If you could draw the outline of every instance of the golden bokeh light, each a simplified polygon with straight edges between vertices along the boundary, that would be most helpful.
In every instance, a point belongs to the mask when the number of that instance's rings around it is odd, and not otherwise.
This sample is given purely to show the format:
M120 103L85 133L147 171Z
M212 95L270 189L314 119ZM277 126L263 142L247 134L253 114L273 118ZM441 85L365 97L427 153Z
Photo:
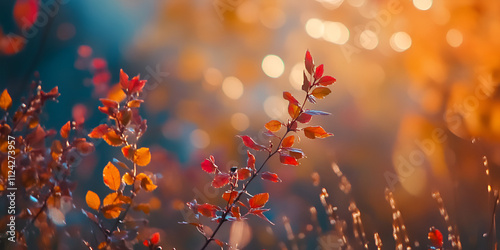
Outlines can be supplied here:
M249 127L250 123L249 119L247 115L243 113L236 113L231 116L231 124L233 127L234 128L239 131L243 131L245 130Z
M405 32L397 32L393 34L390 39L390 45L392 49L398 52L402 52L410 48L412 43L411 37Z
M283 61L279 56L275 55L268 55L263 58L262 63L263 64L261 64L263 72L268 76L272 78L276 78L280 77L283 73L285 69L285 66Z
M240 98L243 95L244 89L243 83L237 78L232 76L225 78L222 83L222 89L224 94L231 99L236 100Z

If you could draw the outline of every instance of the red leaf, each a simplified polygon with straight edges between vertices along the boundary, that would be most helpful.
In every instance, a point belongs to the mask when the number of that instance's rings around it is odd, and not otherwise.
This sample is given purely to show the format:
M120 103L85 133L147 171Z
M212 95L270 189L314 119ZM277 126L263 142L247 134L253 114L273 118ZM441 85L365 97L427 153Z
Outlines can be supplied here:
M283 164L289 165L298 166L299 164L295 157L290 156L290 155L283 152L280 152L280 162Z
M154 233L151 237L151 241L150 239L151 244L155 245L159 243L160 239L160 235L159 232Z
M267 193L261 193L252 197L249 201L250 208L258 208L262 207L268 202L269 198L269 194Z
M240 168L240 170L239 168L237 172L238 174L238 180L244 180L250 177L252 172L251 169L247 168Z
M143 87L145 86L146 80L141 80L140 81L139 76L134 76L129 82L128 91L129 93L142 92Z
M311 84L306 74L305 73L304 71L303 73L303 81L302 90L306 91L307 92L308 92Z
M258 151L262 150L266 150L266 147L262 145L258 144L250 137L245 135L246 136L239 136L243 141L243 142L247 147Z
M262 179L267 180L274 182L281 182L281 180L278 176L277 174L267 171L263 173L262 172L261 177Z
M209 173L215 173L216 169L218 168L216 164L214 163L213 158L214 160L213 156L210 156L210 159L205 159L201 164L202 169L206 172Z
M207 203L199 205L198 204L197 209L198 213L202 214L203 216L210 217L212 218L216 216L216 212L220 210L221 209L217 206L210 204Z
M14 18L18 26L19 27L23 30L29 30L35 22L36 21L39 9L38 0L17 0L14 6L14 8L13 12Z
M269 211L269 209L256 209L258 210L253 210L252 213L253 214L265 220L271 224L274 225L274 223L269 220L264 214L263 216L263 212Z
M255 164L256 160L254 155L249 152L251 151L247 150L248 159L247 160L247 168L249 168L253 170L255 170Z
M144 240L143 242L144 246L149 247L150 243L149 240Z
M216 188L220 188L228 184L230 180L230 174L226 173L219 173L221 174L216 174L212 182L212 186Z
M66 138L64 139L68 138L71 128L71 124L69 120L65 125L63 125L60 131L61 137Z
M289 136L283 139L282 146L283 147L289 147L293 146L295 140L295 136L294 135L290 135L292 136Z
M122 70L124 69L120 69L120 82L119 82L122 89L127 90L128 88L129 82L128 84L129 80L129 76Z
M107 124L100 124L100 125L93 129L91 133L90 133L87 135L91 138L102 138L102 136L106 134L109 130L109 128Z
M312 74L314 66L313 60L311 55L309 51L307 50L305 57L305 67L308 73L311 74Z
M105 107L114 108L118 108L118 102L117 102L114 100L103 98L98 99L100 100Z
M110 116L114 113L114 109L113 109L109 107L98 107L98 110L107 115L111 115Z
M336 79L334 77L330 76L324 76L319 79L318 84L325 86L331 85L332 84L336 82Z
M442 248L443 244L443 236L441 232L433 227L431 227L428 234L428 238L431 242L431 245L435 248Z
M321 78L324 72L324 65L322 64L318 66L315 71L314 78L317 79Z
M298 99L297 101L296 98L289 92L285 92L287 91L283 92L283 98L288 101L297 105L299 105Z
M300 114L300 115L297 119L298 122L306 124L304 123L306 123L310 122L312 118L312 115L308 114L304 112L305 113Z
M216 239L214 239L215 243L221 247L222 249L224 247L225 243L220 240Z

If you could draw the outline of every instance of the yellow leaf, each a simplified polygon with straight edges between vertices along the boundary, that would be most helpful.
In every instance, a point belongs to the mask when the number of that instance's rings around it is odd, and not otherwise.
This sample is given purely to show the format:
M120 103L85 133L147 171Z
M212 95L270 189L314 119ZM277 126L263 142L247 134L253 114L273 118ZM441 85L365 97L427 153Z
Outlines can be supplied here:
M134 160L133 158L134 163L135 163L140 166L145 166L149 164L151 160L151 155L149 149L144 147L137 149L134 153Z
M282 123L276 120L272 120L270 121L269 122L265 124L265 127L272 132L276 132L280 130L282 124L280 124Z
M129 175L131 174L127 172L127 173L124 174L122 178L122 180L125 184L129 185L133 185L134 181L133 177L131 176L133 175Z
M86 195L86 202L89 207L95 210L98 210L100 205L100 199L98 195L92 191L88 191Z
M108 163L103 170L103 179L106 186L115 191L117 191L120 187L121 181L120 174L117 168L110 162L108 162Z
M107 97L107 98L115 101L119 103L126 98L126 95L121 88L120 84L115 84L109 91Z
M331 90L329 88L325 87L318 87L314 89L311 94L315 97L319 99L323 99L326 96L331 93Z
M2 93L0 97L0 108L4 109L6 112L12 105L12 100L6 88Z

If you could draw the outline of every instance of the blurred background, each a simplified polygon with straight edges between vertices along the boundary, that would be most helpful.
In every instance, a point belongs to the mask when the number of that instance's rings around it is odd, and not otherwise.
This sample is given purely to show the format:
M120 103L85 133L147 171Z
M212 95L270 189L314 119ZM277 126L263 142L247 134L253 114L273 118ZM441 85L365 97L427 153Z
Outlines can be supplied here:
M337 213L347 224L347 234L352 238L354 226L349 206L353 200L359 209L370 248L375 248L374 232L378 232L385 248L394 248L392 210L384 195L386 187L393 191L395 200L404 220L410 242L424 249L430 244L426 235L432 225L444 233L445 249L452 246L447 240L447 225L431 192L440 191L452 225L456 225L464 249L486 248L493 212L493 191L498 189L498 167L500 163L500 100L497 90L500 68L500 2L493 0L327 0L305 1L261 0L150 0L144 1L122 0L97 1L55 0L47 1L19 0L0 2L0 84L10 92L15 104L28 92L31 80L40 79L47 90L59 85L59 103L49 103L43 118L46 127L58 129L70 119L83 122L89 131L106 117L97 110L98 98L116 96L119 69L148 80L143 95L145 99L141 112L148 121L148 130L140 145L150 147L153 155L150 171L163 174L156 191L141 198L151 204L150 227L160 231L164 248L197 249L204 241L194 227L176 224L186 219L184 203L193 199L223 205L220 191L209 187L211 177L198 166L204 158L213 155L221 168L246 165L246 150L236 135L250 135L262 144L266 142L263 125L271 119L287 120L286 101L282 99L282 91L288 91L301 98L303 60L306 49L310 51L316 63L325 65L325 73L338 78L331 95L313 107L333 114L313 119L313 123L320 125L336 136L313 141L303 137L299 144L307 156L298 167L283 166L274 158L268 167L284 181L278 184L257 181L250 192L270 192L268 217L277 225L272 226L256 217L235 226L225 225L219 234L220 238L247 249L337 249L336 238L323 237L333 231L320 200L321 189L325 187L329 194L327 202L338 208ZM121 157L120 150L101 143L93 156L84 158L74 177L79 184L74 196L76 206L85 207L84 195L89 188L106 192L101 176L102 168L114 157ZM335 173L332 166L337 166L349 181L349 192L345 193L346 182ZM76 216L67 223L75 225L86 222ZM485 175L484 156L488 159L490 176ZM318 222L312 219L310 207L317 209ZM265 155L257 153L257 164Z

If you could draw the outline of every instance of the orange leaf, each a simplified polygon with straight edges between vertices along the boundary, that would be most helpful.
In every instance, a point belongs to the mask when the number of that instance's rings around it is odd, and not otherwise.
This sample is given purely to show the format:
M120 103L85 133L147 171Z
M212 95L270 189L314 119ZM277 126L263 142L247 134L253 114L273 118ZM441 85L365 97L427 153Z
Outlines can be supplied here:
M122 182L123 182L128 185L132 185L134 182L134 180L132 176L128 171L127 173L125 173L122 177Z
M127 145L127 146L122 147L122 149L121 149L124 156L128 159L132 159L133 155L134 155L134 151L131 145Z
M108 162L108 163L103 170L103 179L106 186L115 191L116 191L120 188L121 182L120 174L117 168L110 162Z
M236 218L236 219L240 219L241 216L240 211L240 207L233 206L231 209L232 216Z
M304 128L304 132L305 136L311 139L320 138L325 138L333 135L334 134L328 133L320 126L316 126L314 127L308 127Z
M149 148L144 147L137 149L134 153L134 157L133 162L140 166L145 166L149 164L151 160L151 154Z
M283 92L283 98L291 103L293 103L297 105L299 105L299 103L297 99L289 92L285 92L287 91Z
M124 143L123 142L119 135L112 129L108 132L102 137L109 145L114 146L120 146Z
M106 206L102 208L102 212L105 218L110 219L114 219L118 218L121 212L121 211L126 210L120 206L122 205L120 204L114 204L116 205L112 205Z
M269 122L265 124L265 129L266 127L269 131L273 132L276 132L280 130L282 124L280 124L282 123L276 120L272 120L270 121Z
M267 180L274 182L281 182L281 180L278 176L277 174L267 171L263 173L262 172L261 177L262 179Z
M283 147L292 147L294 143L295 139L295 137L296 136L293 135L289 136L283 139L282 146Z
M152 191L156 189L157 187L150 178L146 174L142 173L141 173L135 177L135 178L141 182L141 186L144 190L148 191Z
M100 199L98 195L92 191L89 190L86 195L86 202L89 207L95 210L98 210L100 206Z
M119 197L118 193L109 193L103 200L103 205L104 207L114 205L120 205L124 203Z
M323 99L326 96L331 93L331 90L329 88L325 87L318 87L314 89L311 94L315 97L319 99Z
M262 207L266 204L269 199L269 194L267 193L261 193L254 196L250 199L249 200L249 204L251 208L258 208Z
M102 138L109 130L109 128L107 124L100 124L100 125L94 128L91 133L90 133L87 135L91 138Z
M65 125L64 124L60 130L61 137L66 138L64 139L68 138L71 128L71 124L69 120Z
M126 95L122 89L121 90L120 84L117 84L110 88L109 92L108 90L107 98L109 99L116 100L114 101L120 102L126 98Z
M238 180L244 180L250 177L251 177L251 170L248 168L240 168L240 170L239 168L237 172L238 174Z
M290 102L288 106L288 112L290 116L292 119L296 119L300 114L301 108L297 105L291 102Z
M11 97L8 92L7 89L4 89L4 90L0 96L0 108L4 109L6 112L12 105L12 101Z
M219 173L221 174L216 174L212 182L212 186L216 188L220 188L228 184L229 184L230 179L230 175L227 173Z
M239 194L239 192L237 191L231 191L229 190L225 192L222 196L222 198L230 204L232 204Z
M274 223L269 220L264 214L263 216L263 212L269 211L269 209L255 209L257 210L253 210L251 213L265 220L271 224L272 225L274 225Z
M141 104L142 102L143 104L143 100L138 99L136 100L132 100L127 103L127 106L131 108L139 108Z

